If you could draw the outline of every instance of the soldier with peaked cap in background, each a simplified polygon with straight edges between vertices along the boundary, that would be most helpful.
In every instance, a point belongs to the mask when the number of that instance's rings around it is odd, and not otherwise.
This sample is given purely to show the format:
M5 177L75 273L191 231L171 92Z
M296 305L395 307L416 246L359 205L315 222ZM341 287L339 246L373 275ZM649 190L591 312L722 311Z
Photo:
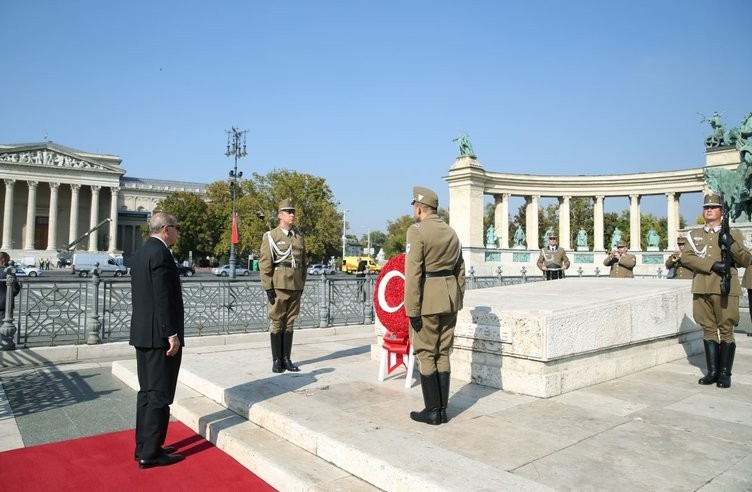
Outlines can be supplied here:
M603 266L610 266L610 270L609 277L616 278L634 278L633 270L636 264L636 257L627 251L627 243L623 240L619 240L616 245L616 249L608 256L604 259Z
M457 313L462 307L465 284L465 268L460 242L454 230L437 216L438 198L433 190L415 186L413 190L413 213L417 222L408 228L406 243L405 274L405 309L411 325L410 341L419 364L421 384L425 409L409 414L413 420L434 425L448 422L446 410L448 402L451 369L449 356L453 345L454 330L457 322Z
M548 244L543 247L537 261L537 266L543 273L546 280L551 280L564 278L564 271L570 267L570 261L567 256L565 250L557 244L557 236L554 232L548 235Z
M703 327L703 339L708 373L697 382L705 386L716 383L718 387L727 388L731 386L731 374L736 346L733 332L740 319L739 309L740 283L738 277L737 267L749 267L752 262L752 254L742 246L743 240L742 234L736 229L730 229L730 235L722 234L722 201L718 194L709 194L704 197L703 212L705 227L692 229L687 235L687 246L682 256L683 263L694 271L692 286L693 300L693 316L696 323ZM721 248L722 242L732 258L730 290L727 295L721 295L721 283L724 272Z
M682 257L686 244L686 238L680 236L677 240L677 248L669 258L665 261L665 266L669 271L668 278L675 279L693 279L693 272L682 263ZM674 270L673 275L670 274L672 267Z
M285 370L296 372L300 369L290 360L291 353L294 323L299 314L301 298L306 278L306 253L304 237L294 226L295 214L296 210L291 199L284 199L278 205L278 226L264 234L261 241L259 267L262 286L266 292L268 300L268 312L270 320L270 339L273 362L272 371L279 374Z

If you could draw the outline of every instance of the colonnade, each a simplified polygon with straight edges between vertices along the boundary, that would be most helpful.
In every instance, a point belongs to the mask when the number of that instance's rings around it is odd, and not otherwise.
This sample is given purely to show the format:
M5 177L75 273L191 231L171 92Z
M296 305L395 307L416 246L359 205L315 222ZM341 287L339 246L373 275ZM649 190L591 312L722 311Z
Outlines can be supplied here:
M75 183L45 182L49 187L48 231L46 251L55 251L62 246L58 242L59 204L59 193L61 185L69 187L71 194L69 212L69 220L68 239L64 244L72 243L83 234L79 230L79 210L81 206L81 186L90 188L90 200L87 207L89 211L89 226L84 231L94 228L99 222L99 210L100 192L103 187L99 185L84 185ZM5 195L3 214L2 244L0 248L4 250L14 249L13 238L13 225L15 213L15 198L16 186L24 180L10 179L4 179ZM28 191L26 205L26 219L22 246L22 250L35 250L37 199L40 181L26 180ZM120 187L108 187L110 192L109 227L109 234L108 251L112 252L116 250L117 239L118 195L120 191ZM93 232L88 239L88 251L97 251L97 233Z
M628 197L630 222L629 248L634 251L641 251L640 225L641 221L640 203L643 196L666 196L666 210L669 250L676 245L680 224L680 200L684 193L705 193L709 191L705 178L705 170L710 167L736 168L740 161L739 152L734 148L709 149L705 155L706 164L702 167L672 171L616 175L568 176L550 176L489 172L472 156L461 156L457 158L444 179L448 182L450 223L457 233L465 249L485 248L483 222L486 195L494 198L494 219L498 248L510 249L509 224L509 205L511 196L521 196L525 199L527 250L536 250L541 246L538 219L539 201L544 197L555 197L559 203L558 237L560 246L572 251L571 200L575 197L584 197L593 200L593 252L602 252L606 250L604 238L604 201L609 198Z
M495 229L497 231L498 247L502 249L510 249L509 224L509 202L513 194L509 193L493 194L495 205L494 213ZM538 212L540 200L543 196L537 195L522 195L526 203L526 217L525 232L527 236L527 249L535 250L545 245L539 244L540 234L538 220ZM558 245L567 250L573 249L571 242L571 221L570 202L573 195L564 195L556 197L559 203L559 216ZM601 194L587 197L593 200L593 251L603 251L607 248L604 242L604 202L606 195ZM680 199L681 193L671 192L666 192L666 211L669 247L675 246L680 220ZM630 194L630 229L629 246L631 250L641 250L640 225L641 219L640 202L642 195L638 194Z

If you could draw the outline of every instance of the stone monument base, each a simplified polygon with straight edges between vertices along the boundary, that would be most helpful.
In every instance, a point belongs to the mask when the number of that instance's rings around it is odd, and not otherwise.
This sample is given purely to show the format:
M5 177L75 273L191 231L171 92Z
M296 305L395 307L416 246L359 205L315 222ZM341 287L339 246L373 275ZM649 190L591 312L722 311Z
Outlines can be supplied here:
M451 362L453 378L532 396L546 398L616 378L667 362L702 352L702 330L691 318L691 280L585 278L568 278L555 282L541 282L466 291L464 309L459 313ZM372 347L372 356L380 355L380 342ZM377 333L383 333L377 322Z

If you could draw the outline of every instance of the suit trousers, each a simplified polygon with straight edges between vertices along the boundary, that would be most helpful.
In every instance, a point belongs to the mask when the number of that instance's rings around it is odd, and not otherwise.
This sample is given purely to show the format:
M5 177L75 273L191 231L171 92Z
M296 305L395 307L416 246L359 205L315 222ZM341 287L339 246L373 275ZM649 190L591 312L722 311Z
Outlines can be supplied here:
M295 321L299 315L302 290L295 290L275 289L276 299L274 304L268 304L268 311L271 321L270 332L275 334L285 332L292 332Z
M720 342L735 343L733 332L735 327L739 324L740 317L739 310L739 300L738 296L723 296L716 294L693 294L693 315L695 322L703 327L703 340L714 341L718 342L720 337Z
M414 353L419 363L419 370L422 375L427 376L435 372L451 372L449 357L453 346L454 332L457 320L457 313L426 315L421 316L423 325L421 330L417 332L411 328L410 337Z
M170 405L174 399L182 355L182 346L176 355L170 357L166 356L166 348L142 348L136 347L137 370L139 383L139 390L137 396L136 427L136 454L142 459L153 459L158 456L165 441L170 414Z

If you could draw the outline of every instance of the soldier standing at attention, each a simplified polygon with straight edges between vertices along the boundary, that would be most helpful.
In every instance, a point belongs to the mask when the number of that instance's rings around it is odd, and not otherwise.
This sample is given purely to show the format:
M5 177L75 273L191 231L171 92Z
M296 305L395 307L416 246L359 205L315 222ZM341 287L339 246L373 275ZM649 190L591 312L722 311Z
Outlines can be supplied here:
M419 365L421 385L425 409L409 414L413 420L433 425L447 422L446 408L448 401L451 369L449 357L453 344L453 339L457 318L457 313L462 307L465 283L465 268L460 242L454 230L437 216L438 196L431 189L414 186L412 203L414 216L417 222L408 228L406 243L405 276L405 308L411 327L410 340Z
M296 372L300 370L290 359L293 337L293 325L299 314L301 297L306 278L306 253L303 235L293 227L295 216L295 208L291 199L281 200L278 209L278 227L264 234L261 241L259 267L262 286L266 292L268 300L268 312L270 320L270 337L273 362L272 371L279 374L285 370Z
M693 279L693 272L682 264L682 257L686 243L686 239L680 236L677 240L677 248L670 257L666 260L665 265L667 269L674 268L674 274L668 278L675 279Z
M564 249L557 245L557 235L552 233L548 238L548 245L541 249L541 253L537 261L537 266L543 273L546 280L551 280L564 278L564 271L570 267L570 262Z
M705 386L716 383L718 387L727 388L731 386L731 374L736 346L733 331L740 321L739 300L741 289L736 266L749 267L752 262L752 254L742 247L743 237L737 229L731 229L729 235L721 234L722 222L722 204L720 196L716 194L709 194L704 197L703 214L705 227L694 229L687 234L688 247L682 256L684 265L692 269L694 273L692 286L693 300L693 315L695 322L703 327L703 339L708 373L697 382ZM721 295L721 283L724 272L724 264L722 260L721 243L732 257L730 291L727 295Z
M634 255L627 253L627 243L623 240L619 240L614 251L604 259L604 266L610 266L610 270L609 277L616 278L634 278L633 269L636 264L636 258Z

